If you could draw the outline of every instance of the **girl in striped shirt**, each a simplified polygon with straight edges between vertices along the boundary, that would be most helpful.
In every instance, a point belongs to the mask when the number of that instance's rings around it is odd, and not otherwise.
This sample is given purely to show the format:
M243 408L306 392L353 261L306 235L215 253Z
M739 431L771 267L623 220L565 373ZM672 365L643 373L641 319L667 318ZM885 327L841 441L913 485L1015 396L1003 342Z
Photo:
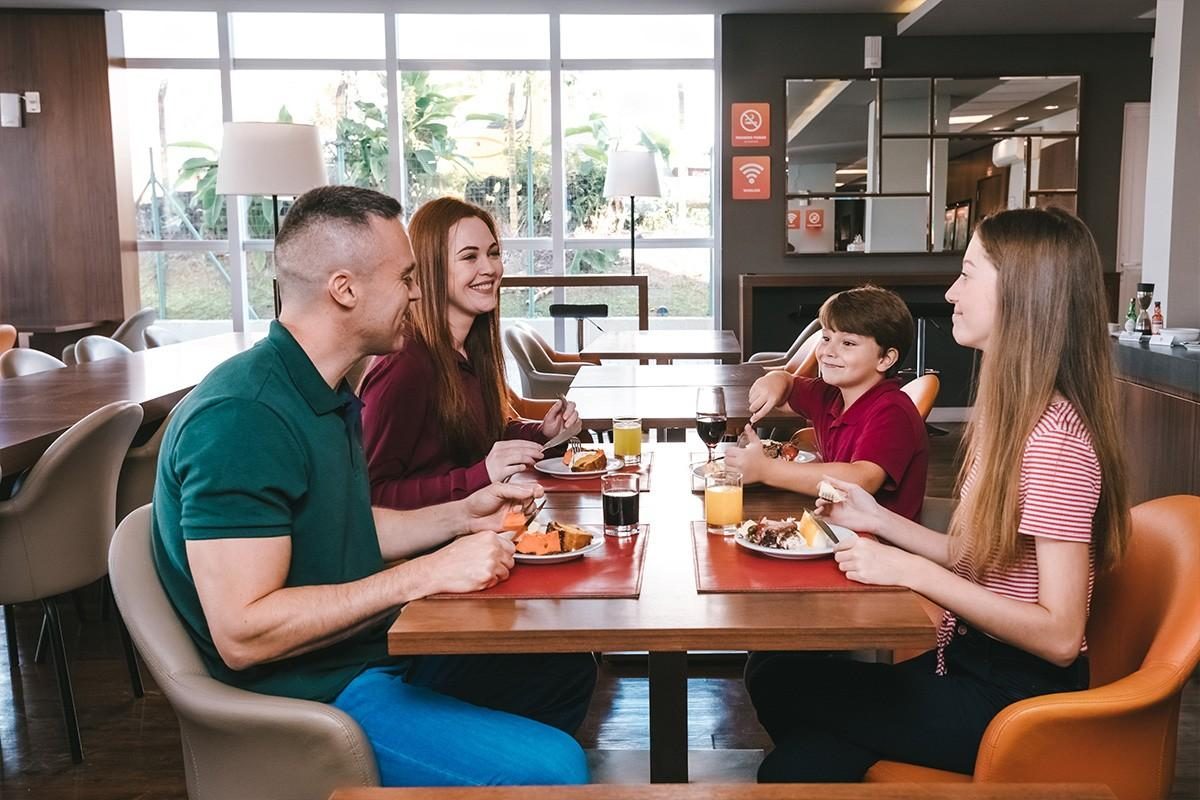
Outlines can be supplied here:
M776 746L760 767L759 780L769 782L860 780L875 761L887 759L965 773L972 773L979 743L990 720L1008 704L1033 696L1088 687L1085 629L1095 572L1112 566L1121 556L1129 532L1125 476L1118 438L1100 262L1092 235L1078 218L1055 208L1004 211L981 221L965 254L961 273L945 297L954 307L954 340L984 352L973 417L967 428L957 507L946 536L881 508L869 493L855 485L831 480L848 498L839 503L818 502L818 512L837 523L879 537L845 542L834 557L847 577L863 583L907 586L944 608L934 649L898 665L871 664L793 654L758 655L747 667L747 685L760 719Z

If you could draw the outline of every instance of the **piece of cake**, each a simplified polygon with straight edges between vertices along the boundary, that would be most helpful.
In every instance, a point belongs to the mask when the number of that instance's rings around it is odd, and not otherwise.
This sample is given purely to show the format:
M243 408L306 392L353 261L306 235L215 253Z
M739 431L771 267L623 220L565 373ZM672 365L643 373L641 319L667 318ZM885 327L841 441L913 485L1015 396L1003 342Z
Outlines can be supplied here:
M585 450L575 455L570 465L570 470L576 472L602 470L607 466L607 456L603 451L597 450Z
M589 546L592 542L592 534L586 530L574 525L554 521L549 524L548 529L559 533L562 552L569 552Z

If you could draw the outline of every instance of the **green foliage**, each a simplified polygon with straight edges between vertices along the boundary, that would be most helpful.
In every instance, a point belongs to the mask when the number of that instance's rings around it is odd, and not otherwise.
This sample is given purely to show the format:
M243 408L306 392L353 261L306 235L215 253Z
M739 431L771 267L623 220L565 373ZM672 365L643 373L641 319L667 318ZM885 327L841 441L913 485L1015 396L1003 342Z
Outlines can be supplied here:
M385 111L373 102L356 101L355 105L361 116L361 120L344 117L337 121L337 140L335 144L339 175L344 183L385 191L389 148L387 133L387 120Z
M439 163L444 160L457 165L474 178L472 161L457 151L457 144L444 120L453 120L458 104L467 98L463 96L450 97L442 94L429 85L429 72L417 71L406 71L401 74L402 103L404 110L404 150L408 177L416 196L426 196L420 189L432 184L436 187Z

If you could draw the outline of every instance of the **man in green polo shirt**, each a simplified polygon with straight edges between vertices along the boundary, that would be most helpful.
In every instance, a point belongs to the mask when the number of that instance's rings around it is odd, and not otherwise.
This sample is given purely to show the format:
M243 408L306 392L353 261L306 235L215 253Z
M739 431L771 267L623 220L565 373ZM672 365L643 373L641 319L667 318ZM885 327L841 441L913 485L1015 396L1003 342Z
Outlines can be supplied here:
M494 484L459 502L405 512L371 508L359 419L360 404L343 377L360 358L398 349L408 304L419 300L413 253L394 198L353 187L321 187L296 199L275 242L275 263L285 307L264 341L215 369L184 401L163 438L154 502L153 553L160 579L214 678L251 691L335 703L358 721L373 744L384 785L587 782L583 753L559 720L582 718L594 681L594 665L566 655L537 668L546 690L519 693L510 686L530 664L520 656L397 659L386 656L385 630L402 604L434 593L475 591L505 579L513 563L513 544L495 533L504 515L521 508L536 492L509 484Z

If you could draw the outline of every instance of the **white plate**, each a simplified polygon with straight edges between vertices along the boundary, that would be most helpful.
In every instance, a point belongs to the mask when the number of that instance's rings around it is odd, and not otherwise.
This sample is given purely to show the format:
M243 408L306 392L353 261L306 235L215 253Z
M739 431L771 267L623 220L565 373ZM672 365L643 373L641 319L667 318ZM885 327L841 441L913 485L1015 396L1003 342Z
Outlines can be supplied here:
M788 550L766 547L746 541L740 534L733 537L736 544L748 550L772 557L791 560L799 560L812 559L826 556L834 553L834 546L819 548L807 548L803 550ZM829 524L841 541L847 541L857 536L854 532L842 526Z
M610 456L604 469L584 471L572 471L568 465L564 464L561 458L546 458L535 463L534 468L540 472L557 477L569 478L592 477L605 474L606 472L618 470L624 466L623 460L616 459Z
M796 463L806 463L815 461L817 457L815 453L801 450L793 460ZM705 469L708 462L703 462L693 467L692 472L695 477L703 479L706 475ZM718 465L718 469L725 469L724 457L719 457L714 460L714 464Z
M605 541L604 534L591 531L593 536L591 544L580 549L563 553L540 555L514 553L514 560L521 563L540 564L550 564L570 561L581 557L602 547Z

